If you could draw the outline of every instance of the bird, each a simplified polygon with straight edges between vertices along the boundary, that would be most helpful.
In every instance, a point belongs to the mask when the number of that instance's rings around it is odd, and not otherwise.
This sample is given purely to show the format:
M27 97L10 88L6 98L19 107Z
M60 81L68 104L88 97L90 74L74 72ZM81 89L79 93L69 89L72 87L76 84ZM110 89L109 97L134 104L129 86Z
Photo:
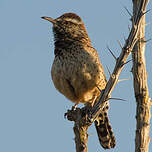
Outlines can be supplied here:
M51 74L54 85L56 89L68 99L77 105L77 104L82 103L86 105L93 106L99 97L102 89L103 91L107 83L106 77L104 73L104 70L102 65L97 51L92 45L85 26L83 21L82 21L81 17L74 13L65 13L54 20L52 17L48 17L44 16L40 18L47 20L53 24L54 46L54 59L51 70ZM115 137L111 125L110 125L108 117L109 101L107 101L105 106L99 115L94 122L100 144L104 149L114 148L116 144Z

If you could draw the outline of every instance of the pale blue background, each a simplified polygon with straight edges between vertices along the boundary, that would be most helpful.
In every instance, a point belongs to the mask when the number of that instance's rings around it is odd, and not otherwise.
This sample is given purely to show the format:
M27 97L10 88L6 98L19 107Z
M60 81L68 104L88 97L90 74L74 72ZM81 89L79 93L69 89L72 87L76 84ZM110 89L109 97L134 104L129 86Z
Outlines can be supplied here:
M123 37L128 37L129 16L123 7L126 6L131 12L132 8L132 0L126 1L119 0L115 1L97 0L96 1L78 0L74 1L70 0L45 0L41 1L33 0L0 0L0 152L57 152L61 151L68 152L75 152L74 137L72 128L74 124L64 119L64 114L73 104L62 95L57 92L53 85L50 74L50 71L54 55L53 51L54 47L53 43L52 26L50 23L45 21L40 18L42 16L50 16L55 18L66 12L74 12L81 16L84 21L93 45L98 51L103 64L105 68L105 72L108 79L107 65L112 72L115 63L112 57L106 48L107 44L118 57L121 50L117 42L119 39L123 45L124 43ZM130 71L133 63L128 63L121 74L121 78L129 78L131 80L119 83L113 91L112 96L122 98L127 100L127 102L111 100L111 108L109 113L111 122L116 138L117 144L115 150L109 150L109 152L129 152L134 151L135 127L135 112L136 108L132 84L132 74ZM88 146L89 152L97 152L104 151L100 146L97 137L94 126L89 129L89 137ZM147 45L146 55L149 87L150 95L152 92L152 44L151 40ZM152 24L147 26L146 39L151 38L152 28ZM147 16L147 22L151 22L152 16L151 11ZM152 2L150 2L148 8L151 8ZM150 142L150 147L152 150L152 145Z

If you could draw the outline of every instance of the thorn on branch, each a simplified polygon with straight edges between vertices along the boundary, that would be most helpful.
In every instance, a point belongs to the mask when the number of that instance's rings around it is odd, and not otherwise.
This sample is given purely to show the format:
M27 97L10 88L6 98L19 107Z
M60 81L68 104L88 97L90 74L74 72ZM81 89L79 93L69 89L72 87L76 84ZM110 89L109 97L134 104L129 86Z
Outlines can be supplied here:
M118 100L123 101L127 101L127 100L119 98L108 98L108 100Z
M130 80L130 78L126 79L119 79L118 82L120 82Z
M129 24L128 27L129 33L131 30Z
M124 35L123 38L126 43L126 39Z
M122 50L123 47L118 39L118 43Z
M133 72L133 66L130 71L132 74Z
M121 65L123 66L127 64L133 60L131 59L126 62Z
M142 41L145 43L149 42L150 40L151 42L151 38L147 40Z
M129 13L131 12L127 9L128 8L124 6L124 7L127 12L131 17L132 19L132 13Z
M148 9L148 10L142 13L142 16L146 14L152 10L150 9Z
M107 65L106 67L108 72L110 76L111 78L112 76L112 75Z
M141 39L140 37L139 42L146 43L152 40L151 39L151 38L147 40L146 41L144 37L142 38Z
M101 92L103 91L96 85L97 89Z
M116 57L109 47L107 45L107 48L115 60L116 62L117 60L117 58Z

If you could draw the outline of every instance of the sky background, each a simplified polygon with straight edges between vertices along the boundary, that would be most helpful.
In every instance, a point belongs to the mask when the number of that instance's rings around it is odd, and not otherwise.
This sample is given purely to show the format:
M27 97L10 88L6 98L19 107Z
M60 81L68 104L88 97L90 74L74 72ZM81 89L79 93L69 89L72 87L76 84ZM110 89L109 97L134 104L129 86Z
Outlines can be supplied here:
M109 78L106 68L107 65L112 72L115 62L111 55L106 48L107 44L117 56L120 54L120 47L117 41L120 40L124 45L124 37L128 37L128 25L131 25L129 21L130 17L124 9L125 5L132 13L132 0L128 1L123 1L119 0L115 1L98 0L94 1L80 0L75 1L67 0L46 0L42 1L32 0L0 0L0 74L0 152L57 152L61 151L68 152L75 152L74 136L72 128L74 123L64 119L64 114L73 104L56 90L51 79L50 71L54 56L54 49L52 29L52 25L48 22L41 19L40 16L50 16L54 18L58 17L64 13L69 12L74 12L81 16L86 26L93 45L98 51L102 63L105 68L107 79ZM114 150L109 150L109 152L129 152L134 151L135 128L136 124L135 117L136 106L133 91L131 67L133 67L131 62L125 66L119 78L130 78L130 80L118 83L112 94L112 97L122 98L128 101L119 101L111 100L109 114L110 120L116 139L116 146ZM93 124L89 129L88 152L97 152L104 151L99 144L94 126ZM146 54L149 90L151 96L152 90L152 45L151 41L146 46ZM146 22L151 24L146 27L146 39L152 38L152 24L150 23L152 19L152 12L147 14ZM152 2L150 2L147 8L151 8ZM150 143L150 149L152 149L152 143Z

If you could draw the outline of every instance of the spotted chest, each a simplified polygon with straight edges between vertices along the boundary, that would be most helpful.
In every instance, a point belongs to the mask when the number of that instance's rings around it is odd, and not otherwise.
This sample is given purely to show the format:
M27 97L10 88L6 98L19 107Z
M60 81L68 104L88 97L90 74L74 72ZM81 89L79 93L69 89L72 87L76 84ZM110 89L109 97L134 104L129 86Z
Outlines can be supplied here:
M54 84L57 89L58 90L65 96L72 101L77 103L81 102L84 103L88 102L98 94L99 94L99 91L97 91L97 86L96 88L97 84L101 90L105 87L106 81L101 63L100 63L98 55L95 49L91 48L73 48L74 51L69 50L71 49L65 51L61 50L59 55L55 57L52 67L51 73Z

